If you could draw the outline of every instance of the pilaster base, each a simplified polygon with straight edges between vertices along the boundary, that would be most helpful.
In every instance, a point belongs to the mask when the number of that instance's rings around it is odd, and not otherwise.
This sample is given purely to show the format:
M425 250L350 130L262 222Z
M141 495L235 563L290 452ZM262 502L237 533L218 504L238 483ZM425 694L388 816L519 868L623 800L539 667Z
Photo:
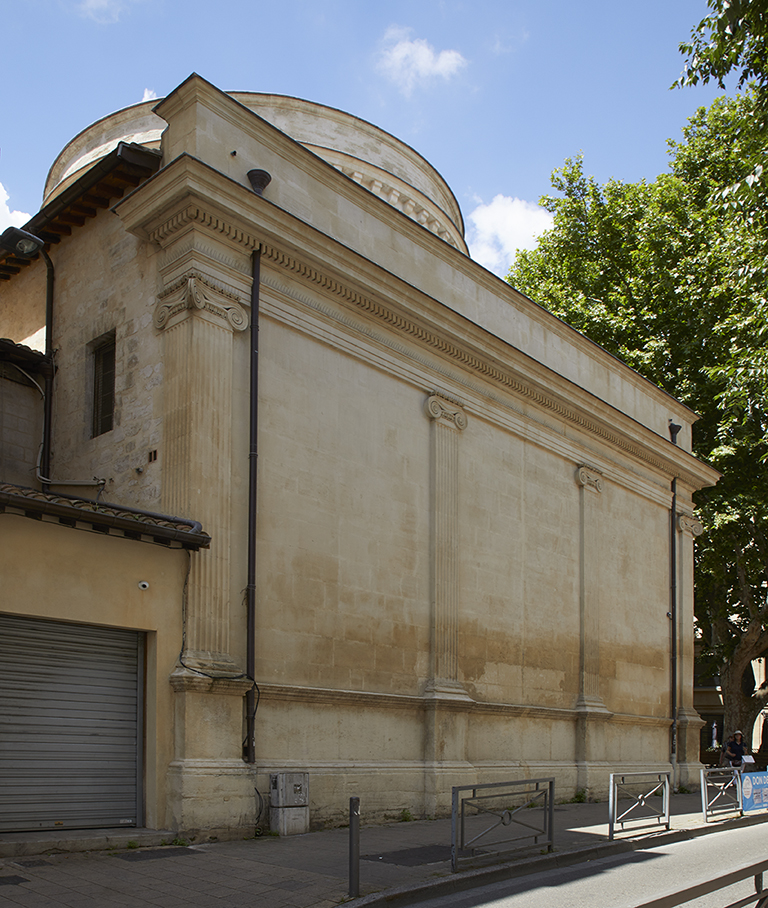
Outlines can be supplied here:
M174 759L169 768L168 826L188 832L199 830L218 835L225 829L254 829L257 809L252 770L242 759L244 733L244 696L251 687L251 682L241 677L211 677L191 670L187 667L178 666L169 679L176 695L174 699Z
M478 783L478 775L476 767L465 761L441 761L439 762L425 762L424 769L424 813L426 817L431 818L450 815L452 808L452 787L457 786L466 786Z
M476 768L465 760L468 725L467 707L474 702L462 685L454 681L436 679L429 683L424 693L425 710L424 793L424 815L428 817L442 816L451 811L452 786L474 784L477 780Z
M604 761L576 761L576 789L577 793L583 791L587 799L593 801L602 801L608 799L610 773L616 771L621 768Z
M197 673L214 678L220 678L241 679L245 673L241 669L228 654L188 650L183 653L174 674L186 672Z
M681 764L687 763L698 764L700 755L700 730L705 723L696 710L687 708L679 708L677 722L677 761Z
M469 694L460 682L436 679L431 681L426 685L423 695L425 699L442 701L446 704L452 702L465 706L474 702L473 698Z
M605 706L600 698L580 695L576 705L576 739L575 743L576 761L576 789L585 793L587 797L594 797L607 786L604 776L606 764L600 759L606 752L605 728L607 720L613 715Z
M674 771L673 784L675 790L682 786L691 790L698 789L701 783L700 742L700 729L705 723L695 710L687 708L679 708L677 723L677 744L676 759L673 767Z
M182 834L202 839L235 837L254 834L259 808L254 786L255 772L241 760L216 760L186 759L172 762L168 769L169 826Z

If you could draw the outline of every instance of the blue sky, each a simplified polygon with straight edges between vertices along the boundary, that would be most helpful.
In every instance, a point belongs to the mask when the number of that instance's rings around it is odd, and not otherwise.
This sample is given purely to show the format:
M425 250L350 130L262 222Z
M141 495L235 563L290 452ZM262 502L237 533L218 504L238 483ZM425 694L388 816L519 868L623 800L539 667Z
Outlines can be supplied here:
M531 245L533 234L549 223L535 202L550 189L549 174L567 158L583 152L586 170L602 181L652 179L667 168L666 139L678 137L687 117L718 94L713 87L669 91L683 66L678 46L707 12L706 0L393 0L385 4L358 0L226 1L168 0L5 0L0 71L4 81L0 135L0 227L22 223L39 209L46 172L63 145L94 120L150 96L163 97L194 71L224 90L266 91L298 96L342 109L372 122L412 145L442 173L462 205L472 256L502 275L518 245Z

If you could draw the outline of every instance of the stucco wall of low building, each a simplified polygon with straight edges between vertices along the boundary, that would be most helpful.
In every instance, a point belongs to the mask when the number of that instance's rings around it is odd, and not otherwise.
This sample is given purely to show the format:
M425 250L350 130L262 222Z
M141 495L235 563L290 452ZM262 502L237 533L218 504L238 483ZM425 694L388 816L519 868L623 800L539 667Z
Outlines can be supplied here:
M98 534L4 513L0 517L0 575L3 579L2 610L10 614L141 631L146 634L145 751L144 791L147 827L168 828L167 773L174 754L174 732L173 693L168 682L181 648L183 621L181 598L188 566L189 553L127 539ZM148 584L147 589L139 589L140 581Z

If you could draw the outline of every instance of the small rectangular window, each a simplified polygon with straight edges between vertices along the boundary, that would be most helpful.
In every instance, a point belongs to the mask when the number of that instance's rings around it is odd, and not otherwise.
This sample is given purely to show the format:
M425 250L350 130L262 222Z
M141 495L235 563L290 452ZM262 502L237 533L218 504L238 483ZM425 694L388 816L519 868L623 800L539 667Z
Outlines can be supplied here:
M115 359L116 347L114 335L110 335L93 348L94 387L93 408L92 437L96 437L113 429L115 396Z

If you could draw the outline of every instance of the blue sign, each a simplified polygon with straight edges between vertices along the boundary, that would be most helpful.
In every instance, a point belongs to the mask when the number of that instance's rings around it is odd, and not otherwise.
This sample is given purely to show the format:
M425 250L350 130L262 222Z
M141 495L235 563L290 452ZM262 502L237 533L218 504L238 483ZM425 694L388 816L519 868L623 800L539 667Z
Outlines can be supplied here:
M742 773L741 779L742 795L742 808L744 812L768 809L768 772L761 773Z

